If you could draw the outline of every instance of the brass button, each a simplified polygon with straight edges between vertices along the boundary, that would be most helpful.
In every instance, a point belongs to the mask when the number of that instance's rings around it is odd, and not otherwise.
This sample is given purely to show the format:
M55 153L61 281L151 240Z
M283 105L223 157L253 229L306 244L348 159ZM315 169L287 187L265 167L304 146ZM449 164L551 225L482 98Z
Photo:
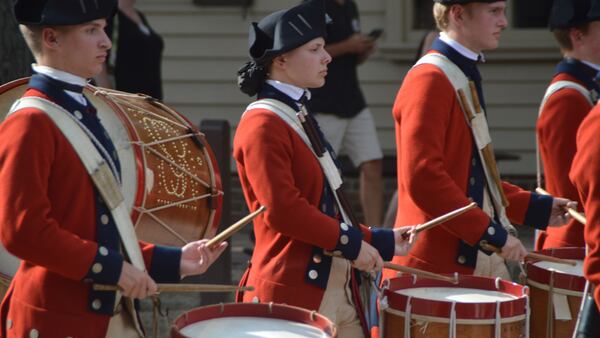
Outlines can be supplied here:
M313 262L317 264L318 264L322 262L322 256L319 254L315 254L313 257Z
M98 274L103 271L103 267L101 263L95 263L92 267L92 271L93 273Z

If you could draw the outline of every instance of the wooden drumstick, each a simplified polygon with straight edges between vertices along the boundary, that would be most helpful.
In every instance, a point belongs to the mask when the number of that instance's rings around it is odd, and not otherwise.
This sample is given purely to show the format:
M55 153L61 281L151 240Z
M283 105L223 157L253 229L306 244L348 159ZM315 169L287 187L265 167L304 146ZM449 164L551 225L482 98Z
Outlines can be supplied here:
M478 206L476 202L473 202L468 205L464 207L460 208L438 217L431 220L425 223L417 225L415 229L415 233L419 233L426 230L433 228L458 216ZM404 240L408 239L410 235L407 232L401 235Z
M585 215L570 207L565 207L565 208L569 215L579 222L584 225L586 225L586 220ZM543 195L550 195L547 191L542 188L539 187L535 189L537 193Z
M209 248L213 248L222 242L230 237L249 223L257 216L262 213L266 210L266 206L261 206L259 209L241 219L237 222L226 229L210 240L206 244Z
M158 293L174 292L187 293L193 292L198 293L230 292L247 291L253 291L255 287L249 286L242 287L235 285L226 285L204 284L157 284L157 289ZM116 285L94 284L92 288L96 291L117 291L122 289Z
M528 253L526 257L527 258L543 261L551 262L561 264L574 266L578 265L576 261L568 259L563 259L551 256L541 254L537 253ZM485 250L494 252L498 254L502 252L501 249L493 245L485 243L480 245Z
M384 268L400 272L405 273L411 274L426 278L432 279L449 282L454 284L458 284L458 281L456 277L450 277L430 272L418 269L386 262L384 264Z

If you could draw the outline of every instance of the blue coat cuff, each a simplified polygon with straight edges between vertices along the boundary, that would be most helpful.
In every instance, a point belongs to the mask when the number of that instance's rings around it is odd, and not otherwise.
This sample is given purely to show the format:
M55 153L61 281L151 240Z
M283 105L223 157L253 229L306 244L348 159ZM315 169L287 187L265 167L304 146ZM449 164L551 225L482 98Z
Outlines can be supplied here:
M340 234L337 245L334 250L335 253L340 254L346 259L350 260L354 260L358 257L360 250L362 242L362 232L357 227L353 227L346 224L343 221L340 225Z
M370 228L371 232L371 245L377 249L380 255L384 261L391 261L394 255L395 251L395 239L393 230L391 229Z
M169 247L156 245L153 250L152 262L149 271L150 276L158 283L175 283L179 282L181 278L180 273L180 268L182 251L181 248L175 247Z
M553 198L552 196L540 195L532 192L526 215L525 216L524 224L535 228L540 230L544 230L547 228L549 219L552 211Z
M90 283L114 285L118 283L122 269L123 261L123 256L118 252L99 245L98 250L93 262L84 279L84 281Z
M508 237L508 233L501 224L497 223L492 220L489 225L484 232L482 236L478 242L478 249L482 251L488 255L491 255L493 252L485 250L481 247L481 243L487 243L495 246L501 248L505 245Z

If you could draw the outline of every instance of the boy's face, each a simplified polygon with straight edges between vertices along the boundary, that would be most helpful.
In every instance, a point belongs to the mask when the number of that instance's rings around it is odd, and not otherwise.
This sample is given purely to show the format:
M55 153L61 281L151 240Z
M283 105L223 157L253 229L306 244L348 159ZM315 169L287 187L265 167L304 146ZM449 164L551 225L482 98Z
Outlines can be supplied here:
M106 23L106 19L98 19L84 24L52 28L55 32L54 38L56 55L60 60L55 60L60 66L61 70L86 78L94 77L100 73L108 55L108 51L112 46L111 42L104 30Z
M480 51L496 49L498 47L501 33L507 26L507 19L505 14L506 8L506 1L498 1L491 3L482 3L476 2L465 6L464 21L464 26L463 33L472 46Z
M588 27L587 32L580 35L578 43L581 47L580 48L583 55L581 55L589 61L596 64L600 64L600 21L594 21L589 23Z

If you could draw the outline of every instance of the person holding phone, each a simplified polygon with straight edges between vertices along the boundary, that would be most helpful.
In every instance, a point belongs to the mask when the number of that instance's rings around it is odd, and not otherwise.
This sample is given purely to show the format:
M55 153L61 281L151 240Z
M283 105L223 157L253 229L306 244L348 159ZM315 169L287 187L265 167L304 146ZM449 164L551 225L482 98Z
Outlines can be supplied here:
M365 224L376 226L381 225L383 213L382 152L377 135L373 117L368 108L358 80L357 67L368 59L375 50L375 40L382 34L382 30L376 29L367 35L362 33L357 5L353 0L326 0L326 11L333 21L328 27L325 48L332 58L326 79L326 84L321 88L311 90L313 96L309 104L310 112L315 112L315 116L320 126L336 153L345 153L360 171L360 198L363 211Z

